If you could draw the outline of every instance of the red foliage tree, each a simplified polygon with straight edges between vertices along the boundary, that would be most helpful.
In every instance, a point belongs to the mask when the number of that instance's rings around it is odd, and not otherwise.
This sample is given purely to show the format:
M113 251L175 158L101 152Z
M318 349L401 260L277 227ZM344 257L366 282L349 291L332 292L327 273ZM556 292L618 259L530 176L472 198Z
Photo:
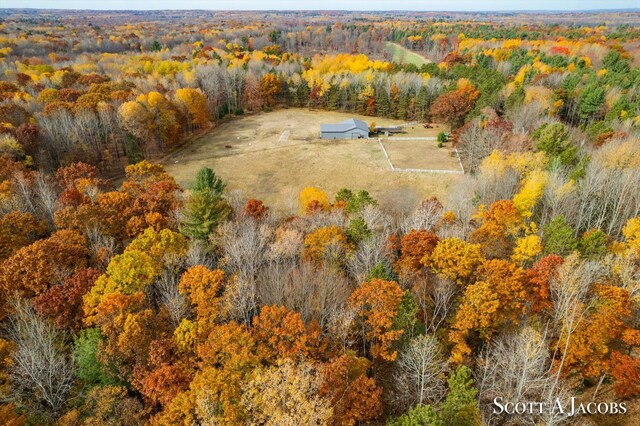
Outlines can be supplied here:
M640 397L640 359L627 355L625 355L617 351L613 351L611 354L612 375L615 381L613 386L615 393L620 397L625 398Z
M244 209L245 214L259 220L265 215L269 208L263 204L262 200L250 199L245 206Z
M401 255L395 265L396 271L400 274L414 274L422 268L421 260L426 256L430 255L436 246L439 240L438 236L431 232L426 230L413 230L403 236L400 243L401 247Z
M549 282L553 277L557 276L557 269L563 262L563 258L557 255L548 255L537 262L526 272L525 276L526 288L528 293L528 297L531 308L534 312L539 312L553 308L549 298L550 294L550 286Z
M70 330L78 331L82 328L83 322L83 297L91 288L100 275L100 271L93 268L80 269L65 279L63 284L54 286L50 288L35 299L35 307L39 314L52 319L58 328Z
M430 115L434 120L448 123L452 129L459 127L463 122L465 117L473 108L477 99L480 96L480 92L471 86L441 94L430 107Z

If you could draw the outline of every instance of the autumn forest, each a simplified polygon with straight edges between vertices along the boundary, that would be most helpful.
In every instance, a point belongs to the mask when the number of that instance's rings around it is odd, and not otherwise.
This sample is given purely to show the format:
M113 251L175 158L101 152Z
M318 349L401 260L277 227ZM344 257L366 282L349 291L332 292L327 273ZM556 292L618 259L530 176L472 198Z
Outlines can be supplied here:
M341 425L640 425L640 11L580 13L236 12L190 11L114 12L0 9L0 425ZM436 123L450 129L431 144L458 154L464 175L438 175L448 192L415 201L398 192L383 197L367 188L348 186L337 191L304 185L280 205L267 205L247 188L236 189L232 171L202 167L189 170L192 184L180 186L170 171L170 154L199 142L225 123L240 123L248 117L293 108L356 114L377 122L395 119L421 128ZM565 406L565 410L535 410L522 414L497 409L495 400ZM312 177L314 165L300 165Z

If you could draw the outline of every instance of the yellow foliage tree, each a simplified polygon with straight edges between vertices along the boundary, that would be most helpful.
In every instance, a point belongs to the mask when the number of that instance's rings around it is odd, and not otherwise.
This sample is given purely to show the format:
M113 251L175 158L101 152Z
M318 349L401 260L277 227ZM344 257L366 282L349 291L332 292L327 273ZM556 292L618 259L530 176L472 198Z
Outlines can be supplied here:
M339 263L352 248L348 241L344 231L335 225L322 227L312 232L305 237L304 242L304 257L310 260L317 262L327 261L330 263Z
M329 399L318 395L318 391L321 385L322 377L318 369L308 362L302 362L296 365L292 360L286 359L279 362L276 366L262 370L255 370L251 380L243 387L242 404L247 414L247 424L262 425L328 425L333 414L333 410Z
M522 184L519 192L513 197L513 202L518 211L523 218L528 218L532 216L533 210L543 193L547 180L547 173L542 170L533 170L527 177Z
M194 308L196 314L199 327L202 328L215 322L219 312L219 293L222 288L224 281L224 273L220 270L210 270L204 266L199 265L190 268L182 274L178 287L180 293L188 296L190 301Z
M421 263L430 268L436 273L455 281L459 284L463 284L473 273L483 260L482 250L480 244L470 244L458 238L446 238L440 240L431 254L422 258Z
M125 251L130 251L135 250L149 254L159 267L166 263L171 264L180 259L186 252L188 244L186 238L181 234L172 231L166 228L159 231L152 227L149 227L141 234L136 237L127 247Z
M130 307L133 302L137 306L144 298L144 291L157 275L158 271L157 263L146 253L135 250L129 250L122 254L114 257L110 262L105 273L98 278L91 290L84 297L85 322L90 325L102 323L102 320Z
M541 253L543 248L541 239L538 235L532 234L517 239L516 242L511 259L514 262L521 265L529 264L531 262Z
M626 240L627 245L630 250L636 253L640 258L640 217L636 217L628 220L622 232Z
M315 187L306 187L300 194L300 204L301 212L304 213L311 212L317 209L325 210L329 210L330 204L328 198L325 192Z
M198 89L184 88L177 90L175 96L177 103L183 107L189 117L191 125L196 128L209 126L210 122L209 118L210 112L204 94Z

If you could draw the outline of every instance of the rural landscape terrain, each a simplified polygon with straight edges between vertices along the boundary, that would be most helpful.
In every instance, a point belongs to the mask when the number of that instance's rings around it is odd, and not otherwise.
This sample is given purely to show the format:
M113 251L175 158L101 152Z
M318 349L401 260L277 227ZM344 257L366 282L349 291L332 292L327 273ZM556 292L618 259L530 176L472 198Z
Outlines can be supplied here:
M335 425L444 426L455 425L640 425L640 12L636 10L569 12L125 11L0 9L0 425Z

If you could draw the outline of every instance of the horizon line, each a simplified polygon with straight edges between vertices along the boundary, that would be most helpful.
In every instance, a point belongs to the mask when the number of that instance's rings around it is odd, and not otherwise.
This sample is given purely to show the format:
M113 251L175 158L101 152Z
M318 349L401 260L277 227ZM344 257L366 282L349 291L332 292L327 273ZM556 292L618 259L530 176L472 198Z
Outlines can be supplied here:
M108 12L133 12L146 11L151 12L155 11L160 12L200 11L221 12L415 12L438 13L475 13L480 12L485 13L498 12L502 13L507 12L539 13L586 12L640 12L640 8L607 8L585 9L458 9L369 9L290 9L213 9L193 8L175 9L171 8L157 9L153 8L131 9L117 9L74 8L56 7L48 8L26 7L0 7L1 11L17 11L21 10L40 11L89 11L93 12L97 11Z

